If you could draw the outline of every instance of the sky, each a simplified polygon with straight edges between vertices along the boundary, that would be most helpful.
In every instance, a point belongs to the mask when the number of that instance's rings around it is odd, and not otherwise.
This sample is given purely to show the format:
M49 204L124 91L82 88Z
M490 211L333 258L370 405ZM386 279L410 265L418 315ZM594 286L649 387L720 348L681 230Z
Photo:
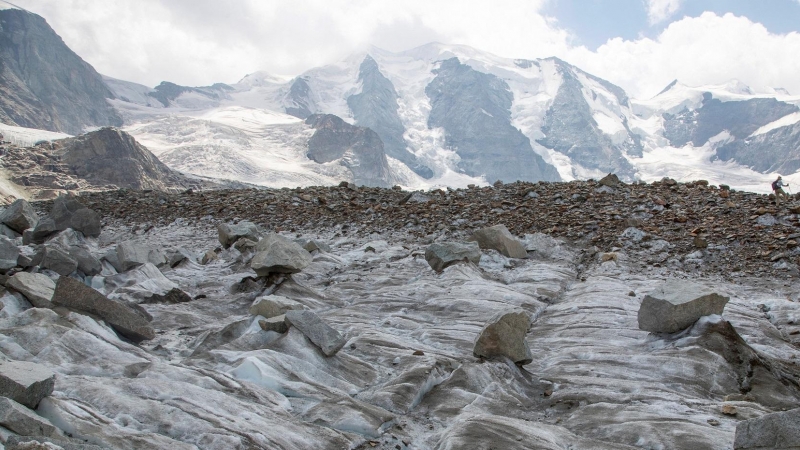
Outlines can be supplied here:
M532 59L555 56L624 88L632 97L646 99L655 95L674 79L691 86L721 84L736 78L760 92L779 86L800 95L800 0L258 0L11 0L14 4L44 17L71 49L105 75L154 87L163 80L193 86L236 82L249 72L264 71L291 78L311 68L339 60L370 45L397 52L432 42L466 45L504 57Z

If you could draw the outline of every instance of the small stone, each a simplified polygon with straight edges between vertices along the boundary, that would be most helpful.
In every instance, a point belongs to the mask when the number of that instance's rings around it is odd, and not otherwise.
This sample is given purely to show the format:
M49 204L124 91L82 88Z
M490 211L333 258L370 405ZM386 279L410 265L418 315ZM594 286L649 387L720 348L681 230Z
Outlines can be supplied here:
M532 353L525 340L531 321L530 317L526 312L513 310L499 313L489 320L479 334L475 342L473 353L474 357L487 358L502 356L507 357L517 364L522 365L532 362Z
M721 424L720 423L718 420L714 419L708 419L707 422L708 423L713 426L717 426ZM723 191L726 192L728 191Z
M726 404L721 407L721 413L725 415L734 416L736 416L738 412L736 407L732 405Z
M424 356L425 354L424 352L420 350L417 350L413 352L412 355L417 356Z
M285 312L285 320L288 325L296 327L300 331L315 345L320 348L326 356L333 356L343 347L346 342L339 332L333 329L314 313L307 310L293 310Z
M262 330L267 331L273 331L282 334L288 331L288 326L285 321L285 315L280 315L257 321Z

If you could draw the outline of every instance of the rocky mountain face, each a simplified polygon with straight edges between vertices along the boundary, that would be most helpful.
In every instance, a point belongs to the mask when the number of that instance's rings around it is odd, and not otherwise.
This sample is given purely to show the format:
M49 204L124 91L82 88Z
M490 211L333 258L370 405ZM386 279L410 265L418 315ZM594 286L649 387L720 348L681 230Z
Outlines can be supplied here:
M629 180L635 177L636 170L624 155L642 157L641 137L631 132L626 117L622 122L626 134L621 142L614 142L610 136L602 131L593 116L594 112L584 96L584 86L575 75L580 69L554 58L559 73L563 80L553 101L546 114L541 130L545 137L537 140L539 144L564 154L584 167L608 173L615 173ZM616 96L619 105L629 107L627 96L622 89L596 77L582 73L603 86Z
M292 82L288 91L283 101L285 113L299 118L305 120L307 117L316 112L313 101L310 97L310 88L307 81L300 76Z
M673 146L680 147L690 142L695 146L702 146L712 137L724 131L728 131L736 139L745 139L761 127L800 110L797 105L790 104L771 98L763 98L740 101L722 101L715 99L711 93L704 93L702 104L697 108L691 110L687 109L677 114L664 113L664 135Z
M519 183L422 193L380 188L332 187L173 193L99 192L0 211L3 235L0 239L0 408L1 442L8 449L31 448L30 442L48 442L47 448L116 449L160 448L353 449L405 450L483 448L562 450L566 448L712 450L773 448L777 436L787 449L800 445L795 432L800 421L800 337L797 258L798 203L776 209L768 197L667 179L654 184L622 184L610 177L599 182ZM29 240L37 222L88 225L54 231L35 244Z
M306 120L306 124L310 125L315 131L308 142L308 157L318 163L324 164L336 161L350 170L353 174L356 185L387 187L392 185L393 180L384 151L383 144L378 134L368 128L352 126L335 115L311 115Z
M67 47L63 41L41 17L18 9L0 9L0 102L0 120L7 124L75 134L80 134L86 127L107 126L122 126L120 115L105 100L114 96L97 72Z
M10 175L10 181L29 193L32 198L50 198L67 191L115 190L121 188L140 190L153 189L166 192L191 188L210 187L215 184L190 179L170 169L131 136L118 129L108 127L76 137L42 143L34 147L24 148L9 146L3 148L4 154L0 164Z
M768 173L775 172L785 174L796 173L800 168L800 122L788 126L780 127L762 134L732 141L723 145L716 150L716 156L723 161L734 160L759 172Z
M428 127L441 127L445 130L446 147L456 152L460 158L458 168L470 176L482 176L491 181L559 181L560 177L554 167L546 163L532 148L529 139L510 123L513 97L508 85L496 76L479 72L460 62L457 57L443 61L435 71L436 77L424 89L431 102L431 110L428 119Z
M192 87L182 86L169 82L164 81L146 94L158 100L164 107L169 107L177 98L183 94L195 94L204 97L213 102L218 102L226 97L226 92L233 90L230 86L222 83L217 83L211 86L205 87Z
M382 140L386 154L401 161L422 177L428 179L433 176L432 170L418 162L416 156L407 150L408 145L404 138L405 128L398 114L397 94L391 81L382 74L375 60L368 55L360 66L358 79L361 84L361 92L347 97L347 102L357 125L369 128L376 132Z

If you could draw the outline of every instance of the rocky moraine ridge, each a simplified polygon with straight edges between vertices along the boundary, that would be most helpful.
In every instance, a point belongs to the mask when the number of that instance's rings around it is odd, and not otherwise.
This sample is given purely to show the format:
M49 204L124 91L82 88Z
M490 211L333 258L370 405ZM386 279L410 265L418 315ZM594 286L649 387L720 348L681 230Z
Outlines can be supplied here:
M800 295L798 285L796 232L800 210L795 202L777 208L768 197L721 189L701 181L626 185L611 175L599 181L560 183L516 183L458 190L420 192L343 185L300 189L161 192L122 190L84 193L31 204L19 199L0 212L0 442L5 449L298 449L712 449L788 449L800 447Z
M516 236L540 232L572 242L584 249L587 256L617 248L636 253L642 267L688 270L700 274L716 274L731 278L743 276L770 276L791 281L800 276L800 202L790 202L777 208L771 196L732 190L709 185L704 181L681 183L668 179L648 184L624 184L612 174L604 179L563 183L514 183L464 189L409 192L400 189L366 188L344 183L337 187L316 187L289 189L189 191L177 194L166 194L153 191L144 194L129 190L86 193L83 200L110 219L149 226L169 223L179 218L229 221L250 220L276 230L301 233L327 230L339 236L360 235L397 231L422 238L461 237L474 228L503 222Z

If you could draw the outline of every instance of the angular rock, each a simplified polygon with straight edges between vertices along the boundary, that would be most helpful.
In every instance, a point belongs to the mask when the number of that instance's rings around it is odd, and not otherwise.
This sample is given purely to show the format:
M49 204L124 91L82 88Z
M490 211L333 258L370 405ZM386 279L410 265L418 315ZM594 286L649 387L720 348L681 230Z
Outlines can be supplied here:
M784 450L800 448L800 408L787 411L769 414L756 418L739 422L736 427L734 446L734 450L777 449Z
M15 231L7 226L3 224L0 224L0 235L4 236L10 239L15 239L21 236L21 234Z
M475 357L486 358L501 356L507 357L517 364L522 365L532 362L532 353L525 340L526 335L531 324L530 315L523 311L509 311L499 313L489 320L479 334L476 340L473 352Z
M0 223L4 224L18 233L22 233L27 229L36 227L39 219L38 216L29 203L23 199L18 199L0 213Z
M240 238L233 244L233 248L234 248L241 253L244 253L255 250L257 246L257 242L252 240L248 238Z
M527 258L528 256L523 244L509 232L505 225L500 224L494 226L482 229L475 232L468 240L477 242L481 249L493 249L498 251L505 256L513 258Z
M288 331L288 326L285 320L285 315L281 314L283 315L276 316L261 320L260 319L258 323L262 330L267 331L273 331L282 334Z
M616 174L610 173L598 181L601 186L615 187L621 184L619 177Z
M89 237L95 237L99 236L101 229L101 225L100 216L94 211L87 208L72 196L59 196L54 201L53 206L48 216L40 220L34 229L32 237L34 243L39 243L43 242L53 233L71 228Z
M78 267L78 262L67 253L55 246L45 246L43 250L41 262L38 264L43 268L51 270L63 276L71 275Z
M28 436L41 436L52 437L59 436L58 429L48 420L38 415L28 408L15 401L4 397L0 397L0 425L21 435Z
M126 305L107 298L99 292L74 279L66 277L60 277L57 283L52 301L53 305L61 305L81 312L85 312L99 316L121 335L135 342L152 339L155 337L155 332L145 319Z
M303 305L295 301L279 295L270 295L257 298L253 303L249 310L250 314L262 316L266 318L269 318L285 314L287 311L294 310L300 310L305 309Z
M0 270L6 270L17 266L18 258L20 254L20 250L11 240L4 236L0 236Z
M102 272L102 263L86 249L81 247L75 247L71 247L69 251L69 256L76 260L79 270L88 276L93 276Z
M260 276L266 276L272 273L297 273L309 265L312 261L312 256L298 244L286 238L275 233L270 233L259 242L256 248L257 252L254 256L251 262L251 268Z
M55 383L55 373L39 364L23 361L1 361L0 366L0 396L9 398L31 409L35 409L43 398L50 395L53 391Z
M66 437L61 436L57 439L41 436L15 436L9 436L5 444L5 450L56 450L60 448L64 450L105 450L108 448L81 442L76 442L68 441ZM51 446L45 447L48 443L59 447L55 448ZM31 447L38 443L42 447Z
M182 248L175 248L167 249L166 254L167 262L170 267L173 268L185 261L190 260L192 261L195 260L195 256L187 250L181 247Z
M673 333L689 327L701 317L714 314L721 315L729 298L716 293L705 286L685 280L670 279L663 285L644 297L638 313L638 323L641 330L659 333Z
M464 243L454 242L433 243L426 249L425 258L433 270L440 272L445 268L458 262L467 261L478 264L481 257L481 253L479 245L475 242Z
M234 243L241 238L247 238L256 242L260 239L263 234L257 225L248 221L242 221L237 224L228 224L222 223L217 226L219 242L223 245L224 248L228 248Z
M320 348L326 356L331 356L335 354L343 347L346 342L340 333L332 328L324 322L313 312L306 310L291 310L286 312L285 316L285 320L288 325L296 327L301 332L315 345Z
M34 307L41 308L52 308L51 302L55 288L55 282L47 276L39 273L18 272L7 280L6 286L22 294Z
M133 268L140 266L149 262L157 266L164 266L167 262L167 257L160 251L147 245L133 241L126 241L118 244L116 248L117 257L122 271L127 271Z

